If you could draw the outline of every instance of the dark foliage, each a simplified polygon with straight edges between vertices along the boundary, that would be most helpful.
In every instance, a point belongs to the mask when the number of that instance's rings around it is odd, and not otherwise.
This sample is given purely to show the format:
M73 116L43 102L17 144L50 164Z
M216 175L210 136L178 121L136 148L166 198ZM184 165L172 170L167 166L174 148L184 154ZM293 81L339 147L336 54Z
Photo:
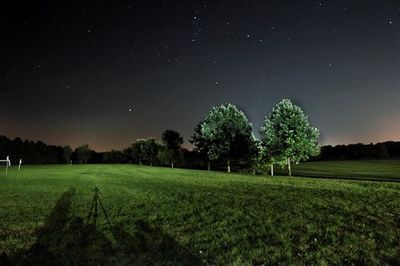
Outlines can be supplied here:
M13 165L17 164L20 158L23 160L23 164L67 164L67 158L71 159L73 163L78 163L79 159L76 151L70 155L66 154L65 147L50 145L40 141L35 142L18 138L12 140L4 136L0 136L0 159L4 159L9 155ZM389 141L375 144L357 144L330 146L322 146L320 155L310 159L314 161L345 160L372 159L387 159L400 158L400 142ZM90 150L90 155L88 161L89 164L98 163L138 163L132 160L132 150L129 148L122 151L115 151L100 153ZM207 159L205 155L204 149L196 149L192 151L182 149L183 155L183 161L180 167L198 169L207 169ZM247 167L251 164L242 160L237 161L231 161L233 171L244 171ZM223 170L224 166L223 160L212 161L212 170ZM197 144L199 140L196 135L192 138L193 144ZM160 164L156 159L152 165L158 165ZM150 162L145 163L150 165Z
M311 159L315 161L338 160L347 160L370 159L379 159L400 158L400 142L387 141L389 142L378 143L376 144L352 144L348 145L326 146L322 146L320 155Z

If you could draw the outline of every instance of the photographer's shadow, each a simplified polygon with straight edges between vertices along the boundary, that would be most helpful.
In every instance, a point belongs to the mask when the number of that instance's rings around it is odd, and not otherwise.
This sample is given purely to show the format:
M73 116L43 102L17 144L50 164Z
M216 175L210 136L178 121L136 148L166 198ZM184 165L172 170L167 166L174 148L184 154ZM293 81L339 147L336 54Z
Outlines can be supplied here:
M29 250L20 252L16 257L8 260L9 264L26 265L110 265L121 264L152 265L156 264L189 265L198 265L202 264L200 259L189 252L189 250L182 246L173 238L158 228L150 226L144 221L140 220L135 223L136 234L129 234L119 225L111 226L106 230L101 230L93 223L85 222L81 217L71 216L69 212L76 189L72 188L62 194L44 224L37 232L36 241Z

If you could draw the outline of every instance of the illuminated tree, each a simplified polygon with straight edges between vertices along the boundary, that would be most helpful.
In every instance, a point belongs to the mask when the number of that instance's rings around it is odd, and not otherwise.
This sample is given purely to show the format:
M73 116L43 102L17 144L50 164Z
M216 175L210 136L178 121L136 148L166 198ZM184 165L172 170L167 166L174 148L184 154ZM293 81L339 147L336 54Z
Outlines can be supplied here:
M230 163L232 159L247 159L253 156L257 151L255 143L255 139L252 133L252 125L247 119L244 113L238 109L235 105L229 104L225 104L213 108L206 116L201 124L201 143L207 145L207 155L209 160L213 160L222 159L227 161L227 171L231 172Z
M306 115L304 113L301 108L295 105L289 99L284 99L274 107L272 111L265 119L264 124L260 131L261 137L261 141L263 148L265 161L271 164L277 163L283 166L283 165L287 164L290 177L292 173L291 168L291 163L298 163L301 161L307 160L310 156L315 156L319 154L320 148L317 141L319 137L319 133L318 129L311 126Z

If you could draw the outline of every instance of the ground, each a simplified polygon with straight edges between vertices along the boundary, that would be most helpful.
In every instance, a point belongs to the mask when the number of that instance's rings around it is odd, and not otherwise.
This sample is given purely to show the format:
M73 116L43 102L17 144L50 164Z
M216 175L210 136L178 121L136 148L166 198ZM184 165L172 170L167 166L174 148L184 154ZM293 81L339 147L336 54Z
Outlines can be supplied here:
M297 165L293 165L293 171L294 175L308 177L325 177L332 178L355 179L367 180L394 181L400 181L400 160L357 160L353 161L331 161L313 162L301 163ZM286 174L288 170L278 167L276 172L282 174Z
M41 265L54 263L109 264L197 264L397 264L400 259L400 183L276 176L272 177L128 165L68 165L62 166L26 166L19 172L13 167L7 177L0 175L0 264L34 262ZM101 190L100 197L112 226L109 226L100 208L97 224L86 219L91 208L94 186Z

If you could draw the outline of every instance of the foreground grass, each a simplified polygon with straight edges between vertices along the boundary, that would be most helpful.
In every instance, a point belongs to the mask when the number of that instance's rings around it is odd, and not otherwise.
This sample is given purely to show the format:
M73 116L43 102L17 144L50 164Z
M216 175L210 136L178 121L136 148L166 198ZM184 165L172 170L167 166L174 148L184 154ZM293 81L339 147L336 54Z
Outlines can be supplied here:
M396 183L278 177L264 177L189 170L145 167L126 165L89 165L85 166L27 166L19 173L13 168L7 177L0 176L0 255L3 251L11 258L17 257L34 246L46 231L50 219L54 213L66 211L70 200L71 206L63 216L85 218L90 208L93 194L90 190L97 185L101 190L101 198L113 225L119 225L126 236L137 236L147 225L162 232L153 235L167 235L168 241L147 241L147 245L160 245L158 249L171 250L164 259L145 255L152 247L135 247L131 255L126 253L115 258L114 263L135 263L140 264L157 259L161 263L172 261L181 254L179 250L183 249L190 254L190 261L195 264L292 264L397 264L400 259L400 184ZM105 220L100 216L98 229L110 238ZM136 256L139 249L145 254L142 262L131 256ZM72 187L76 188L74 193L64 194ZM114 238L111 249L120 243ZM139 238L133 238L136 242L143 238L143 232ZM53 225L61 219L51 221Z
M311 177L322 177L335 178L356 179L370 180L393 181L400 181L400 160L357 160L353 161L333 161L309 162L301 163L297 165L293 165L293 174L298 176ZM277 166L277 173L285 175L287 174L287 169L282 169Z

